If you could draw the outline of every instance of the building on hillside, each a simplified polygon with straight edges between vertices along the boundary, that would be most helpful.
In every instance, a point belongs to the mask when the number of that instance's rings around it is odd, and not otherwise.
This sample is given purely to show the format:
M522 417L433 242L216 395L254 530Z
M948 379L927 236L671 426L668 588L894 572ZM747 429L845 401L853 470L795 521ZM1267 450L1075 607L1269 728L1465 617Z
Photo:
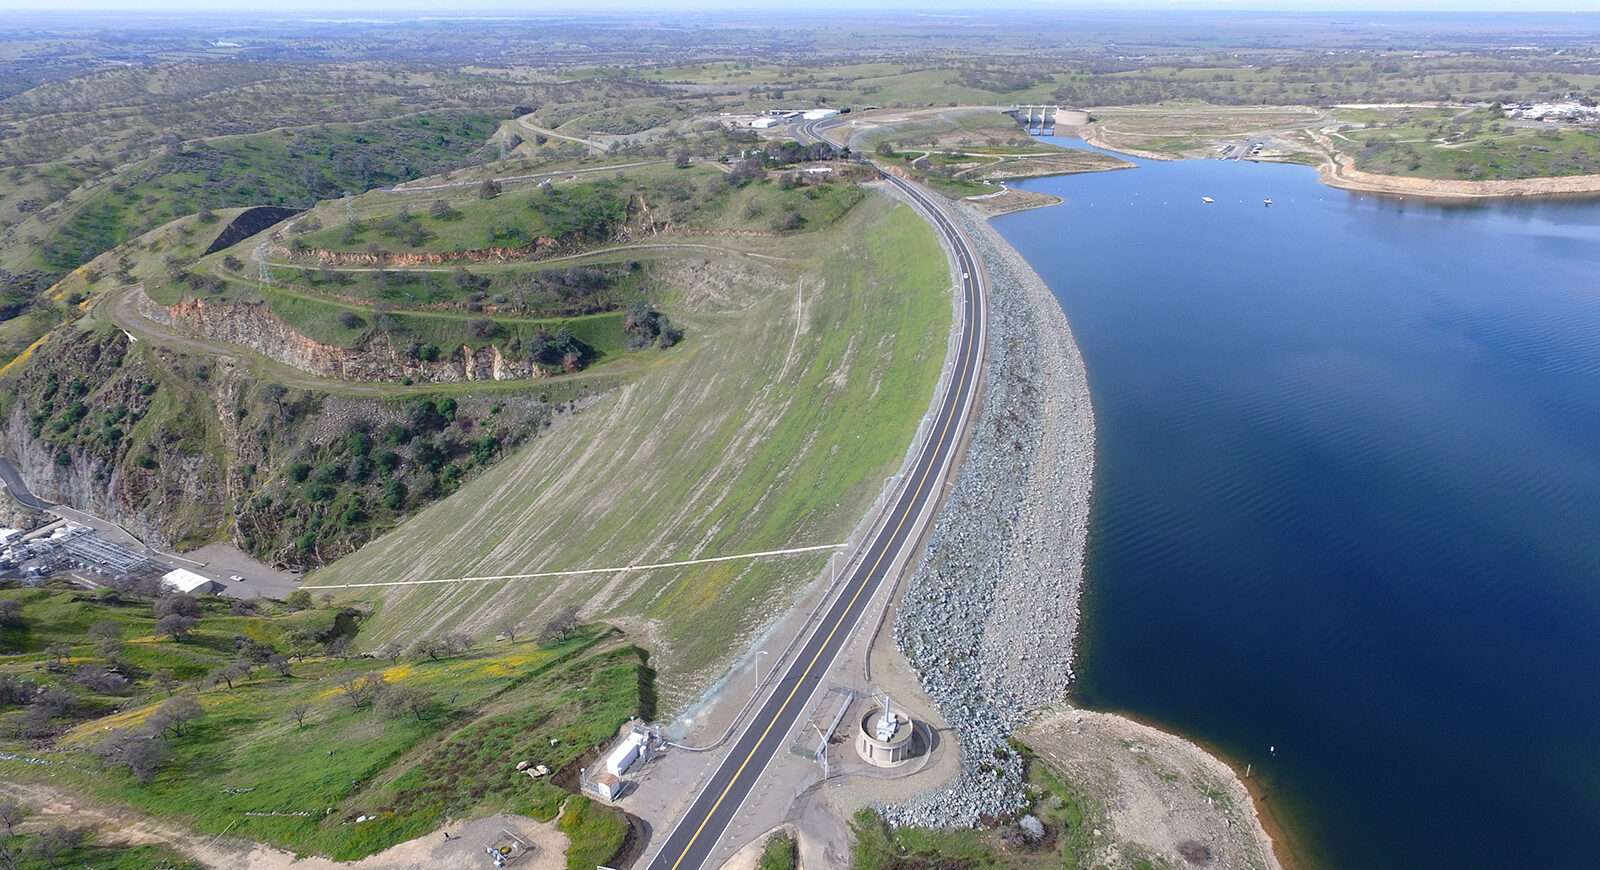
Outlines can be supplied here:
M784 122L781 118L773 117L763 117L752 120L749 126L754 129L766 129L779 125Z
M161 585L169 590L197 595L202 594L215 594L222 590L222 584L194 572L180 568L167 573L161 577Z
M607 801L614 801L620 796L623 786L623 782L617 775L607 772L597 778L594 787L596 793Z
M806 120L818 120L839 114L839 110L828 108L818 108L805 111L802 116Z

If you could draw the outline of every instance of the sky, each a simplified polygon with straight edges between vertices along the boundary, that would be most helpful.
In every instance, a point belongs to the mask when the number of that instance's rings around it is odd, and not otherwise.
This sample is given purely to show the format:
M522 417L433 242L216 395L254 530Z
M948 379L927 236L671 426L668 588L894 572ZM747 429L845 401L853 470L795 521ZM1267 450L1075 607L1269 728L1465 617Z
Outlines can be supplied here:
M761 0L755 5L746 0L566 0L465 0L449 3L438 0L234 0L223 5L212 0L21 0L8 5L12 12L69 14L76 12L247 14L388 17L399 15L540 15L645 10L655 13L729 10L743 12L819 11L940 10L1014 8L1192 12L1198 10L1309 11L1544 12L1600 12L1600 0L1001 0L997 3L963 0Z

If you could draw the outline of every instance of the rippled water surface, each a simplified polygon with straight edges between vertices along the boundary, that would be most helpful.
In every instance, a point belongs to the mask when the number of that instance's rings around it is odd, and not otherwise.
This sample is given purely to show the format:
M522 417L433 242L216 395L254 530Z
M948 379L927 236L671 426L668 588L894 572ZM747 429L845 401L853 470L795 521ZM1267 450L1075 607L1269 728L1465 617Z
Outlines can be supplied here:
M1099 451L1079 700L1177 729L1251 768L1301 859L1332 868L1600 867L1600 204L1563 202L1446 207L1332 191L1302 167L1210 161L1144 164L1133 170L1024 182L1067 202L994 222L1059 295L1085 356L1095 403Z

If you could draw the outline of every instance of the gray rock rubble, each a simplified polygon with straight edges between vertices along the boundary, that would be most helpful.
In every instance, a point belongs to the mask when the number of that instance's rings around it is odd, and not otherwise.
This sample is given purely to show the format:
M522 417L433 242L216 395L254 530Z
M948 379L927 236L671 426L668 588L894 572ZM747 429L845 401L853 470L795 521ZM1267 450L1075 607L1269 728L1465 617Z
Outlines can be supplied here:
M1071 678L1094 460L1094 426L1085 369L1064 313L1047 286L1012 247L983 221L959 207L950 210L987 264L992 292L982 407L956 483L934 525L925 554L909 584L894 627L896 639L946 720L959 736L964 752L961 773L950 786L884 810L891 824L920 826L974 826L984 817L1011 813L1026 803L1021 759L1008 746L1008 737L1031 711L1062 699Z

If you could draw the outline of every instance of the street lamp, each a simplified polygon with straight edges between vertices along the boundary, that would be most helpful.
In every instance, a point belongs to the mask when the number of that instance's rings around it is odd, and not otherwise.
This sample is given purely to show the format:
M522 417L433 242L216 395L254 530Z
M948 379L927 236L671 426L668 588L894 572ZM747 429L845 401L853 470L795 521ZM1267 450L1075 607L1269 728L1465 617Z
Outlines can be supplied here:
M760 659L759 656L763 656L767 654L768 650L760 650L755 653L757 657L754 661L756 680L758 688L761 684L761 676L759 668Z

